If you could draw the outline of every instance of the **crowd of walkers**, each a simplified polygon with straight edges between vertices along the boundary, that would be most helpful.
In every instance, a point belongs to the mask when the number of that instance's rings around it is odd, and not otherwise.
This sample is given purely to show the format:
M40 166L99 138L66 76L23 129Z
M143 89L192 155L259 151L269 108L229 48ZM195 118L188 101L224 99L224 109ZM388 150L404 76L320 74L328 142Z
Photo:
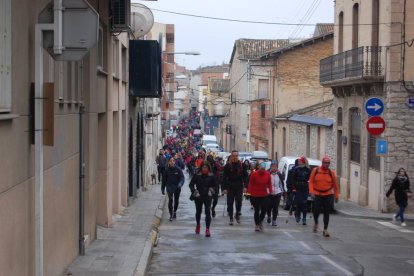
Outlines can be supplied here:
M205 221L205 237L211 237L210 229L212 218L216 217L216 208L219 196L225 196L226 200L225 210L229 217L229 225L234 225L234 221L241 223L243 196L250 201L251 208L254 209L254 219L255 231L260 232L264 230L263 223L267 215L267 223L276 228L279 209L282 199L289 208L289 217L294 213L296 222L306 226L309 208L312 213L314 221L313 230L316 234L319 230L319 216L323 213L323 237L329 237L328 229L330 214L339 198L339 190L335 171L330 168L330 160L328 156L323 157L321 166L310 169L306 157L299 157L295 162L295 166L288 172L287 183L284 183L284 176L278 171L278 164L276 160L271 161L270 169L266 170L266 162L260 160L251 165L248 159L241 163L237 150L233 150L227 160L217 156L214 152L203 150L201 135L195 135L195 130L200 128L200 118L198 112L194 112L174 126L174 134L167 138L167 142L160 151L156 159L158 167L158 180L161 184L161 192L168 195L168 206L170 221L176 219L181 190L184 183L184 176L183 171L187 171L191 180L189 186L191 193L190 199L195 203L196 235L201 233L201 217L204 207ZM400 219L404 227L404 211L407 204L407 191L409 191L409 181L404 169L400 169L387 195L388 197L394 189L399 212L394 215L394 219Z

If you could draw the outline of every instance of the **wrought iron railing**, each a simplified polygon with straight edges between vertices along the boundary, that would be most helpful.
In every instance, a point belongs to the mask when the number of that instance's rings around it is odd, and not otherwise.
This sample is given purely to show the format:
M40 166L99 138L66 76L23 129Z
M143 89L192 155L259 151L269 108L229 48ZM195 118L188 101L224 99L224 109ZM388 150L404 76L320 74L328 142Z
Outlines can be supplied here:
M368 80L370 79L377 80L380 78L384 77L384 69L382 65L383 59L383 49L379 46L364 46L344 52L325 58L320 61L320 83L327 83L349 79L357 79L359 78Z

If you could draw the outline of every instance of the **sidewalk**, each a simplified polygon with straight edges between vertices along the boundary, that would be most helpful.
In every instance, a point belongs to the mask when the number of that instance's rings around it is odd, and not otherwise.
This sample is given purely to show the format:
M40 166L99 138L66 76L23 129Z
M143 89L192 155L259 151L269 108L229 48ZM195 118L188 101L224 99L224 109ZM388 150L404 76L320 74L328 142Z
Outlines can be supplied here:
M379 219L391 220L392 218L393 213L389 212L390 213L381 213L381 212L370 209L367 207L361 206L353 202L344 200L340 200L339 202L335 204L335 210L340 214L348 216L360 218ZM408 214L404 214L405 219L410 221L414 221L414 214L410 214L406 213Z
M163 211L166 197L161 195L160 185L149 185L146 191L140 190L137 198L132 205L125 209L122 216L118 216L114 220L113 228L98 227L98 238L91 245L87 247L85 256L79 256L68 268L64 275L85 276L111 276L115 275L120 276L139 276L144 275L152 253L152 249L157 238L158 231L158 227L161 221Z

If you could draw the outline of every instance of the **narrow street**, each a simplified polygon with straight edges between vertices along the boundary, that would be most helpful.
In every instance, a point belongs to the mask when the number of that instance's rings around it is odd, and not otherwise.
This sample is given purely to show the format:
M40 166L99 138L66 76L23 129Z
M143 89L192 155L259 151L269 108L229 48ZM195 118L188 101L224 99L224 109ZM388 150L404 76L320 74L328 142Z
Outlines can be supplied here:
M265 223L265 232L254 232L253 213L247 200L243 202L241 223L230 227L228 215L224 212L225 197L220 197L216 210L217 216L213 219L211 229L212 235L210 239L204 236L204 214L202 218L202 230L200 235L194 234L195 222L195 212L194 203L189 200L188 175L186 175L186 183L183 188L176 220L169 222L168 210L164 209L164 216L159 229L159 241L153 252L153 256L146 275L310 275L411 275L414 268L414 257L411 252L414 247L414 228L412 222L405 228L384 220L352 218L344 215L332 215L329 227L331 238L323 238L321 232L316 234L312 232L312 220L305 226L296 223L293 217L289 217L287 211L280 209L277 228Z

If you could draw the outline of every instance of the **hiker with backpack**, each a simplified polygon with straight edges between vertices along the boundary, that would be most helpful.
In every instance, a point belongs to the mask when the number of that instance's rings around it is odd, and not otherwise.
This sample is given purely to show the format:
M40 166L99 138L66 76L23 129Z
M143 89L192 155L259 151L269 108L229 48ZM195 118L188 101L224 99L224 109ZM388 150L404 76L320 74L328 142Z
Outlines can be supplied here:
M190 182L189 187L191 191L191 195L190 199L194 200L196 209L196 226L195 233L198 234L200 233L200 224L202 209L204 204L205 216L205 221L206 225L205 236L210 237L211 210L211 206L212 198L215 192L216 186L216 180L214 176L211 172L210 164L205 160L200 167L200 172L193 177Z
M309 191L314 200L313 206L314 224L315 222L313 230L315 234L318 232L318 219L321 212L323 213L323 220L324 224L323 237L329 237L328 229L330 212L333 208L334 199L337 203L339 199L339 192L336 174L335 172L329 168L330 164L330 158L326 155L322 160L322 166L313 169L309 180Z
M229 214L230 220L229 225L233 225L233 206L235 202L236 208L236 212L234 217L239 224L240 222L240 218L242 205L243 193L246 191L247 183L245 183L246 176L245 175L245 171L241 162L238 158L238 150L233 150L230 157L230 163L226 164L224 170L224 174L223 193L227 195L227 209Z
M308 183L311 172L311 169L306 165L307 161L305 157L303 156L298 159L298 166L295 167L290 175L291 179L292 190L296 191L294 199L294 203L296 206L295 214L296 222L298 223L302 220L302 225L307 225L307 204L309 193L309 188Z

